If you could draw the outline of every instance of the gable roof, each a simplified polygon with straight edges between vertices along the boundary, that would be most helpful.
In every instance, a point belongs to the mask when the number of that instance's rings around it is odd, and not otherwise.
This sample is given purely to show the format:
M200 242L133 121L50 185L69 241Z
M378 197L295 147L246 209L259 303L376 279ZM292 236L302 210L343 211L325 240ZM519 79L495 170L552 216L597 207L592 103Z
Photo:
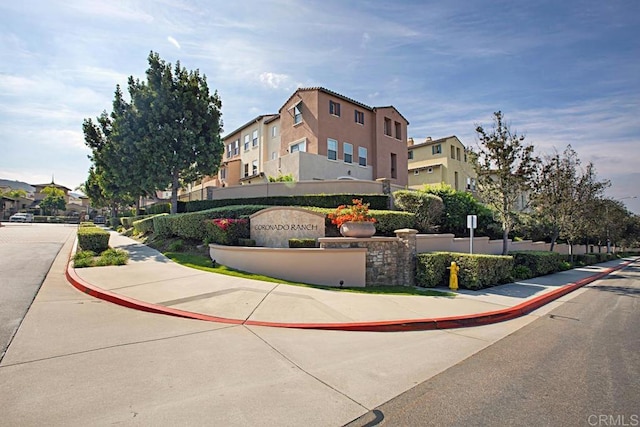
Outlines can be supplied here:
M280 108L280 110L299 92L317 91L322 92L359 106L364 109L371 111L374 111L374 108L353 99L340 94L336 92L330 90L323 87L317 87L299 88L295 91L291 95Z
M238 128L222 137L222 140L224 140L230 136L235 134L254 123L258 122L264 118L265 120L265 124L273 120L274 116L278 116L279 118L279 114L266 114L264 115L260 115L249 121Z
M407 147L410 150L414 148L418 148L423 146L427 146L437 144L439 144L453 138L455 138L466 150L466 146L454 135L453 135L445 137L434 140L427 141L415 144Z

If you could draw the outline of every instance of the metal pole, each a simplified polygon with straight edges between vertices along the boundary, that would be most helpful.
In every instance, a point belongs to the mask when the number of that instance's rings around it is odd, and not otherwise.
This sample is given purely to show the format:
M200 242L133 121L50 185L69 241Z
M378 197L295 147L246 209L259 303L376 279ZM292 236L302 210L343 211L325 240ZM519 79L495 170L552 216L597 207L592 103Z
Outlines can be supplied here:
M473 254L473 249L474 233L474 229L472 226L470 229L470 254Z

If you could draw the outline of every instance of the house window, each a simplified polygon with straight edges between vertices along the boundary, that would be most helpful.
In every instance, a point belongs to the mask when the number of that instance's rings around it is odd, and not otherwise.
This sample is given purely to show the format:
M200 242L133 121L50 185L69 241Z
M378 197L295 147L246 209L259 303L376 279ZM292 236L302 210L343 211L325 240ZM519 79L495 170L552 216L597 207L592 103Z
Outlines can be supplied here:
M306 150L306 141L302 141L291 145L290 148L290 153L294 153L299 151L301 152L305 152Z
M364 147L359 147L358 151L358 155L359 159L358 160L358 164L361 166L367 166L367 149Z
M252 147L254 147L258 146L258 130L254 130L252 136Z
M226 179L226 168L221 168L220 171L220 179L222 180Z
M252 163L252 175L257 175L258 171L258 162L257 160L253 160Z
M244 140L244 149L246 152L249 148L249 141L250 137L249 135L245 135Z
M250 164L246 163L244 165L244 177L248 177L249 175L249 165Z
M234 156L239 154L239 139L237 139L234 143Z
M459 162L461 159L461 152L459 147L456 147L456 158Z
M295 105L293 110L294 112L294 125L302 122L302 114L301 109L302 105L303 104L299 103Z
M337 160L337 141L333 139L328 139L327 142L327 158L330 160Z
M414 158L413 155L413 151L409 151L408 154L408 159L410 160Z
M277 125L276 127L275 125L271 127L271 136L272 138L277 136Z
M395 138L398 139L402 139L402 136L401 131L402 127L400 122L395 122Z
M271 159L273 160L277 158L277 152L273 151L271 154Z
M388 136L391 136L391 119L385 117L384 120L384 134Z
M437 154L441 154L442 153L442 149L441 144L437 144L437 145L432 146L432 153L433 155Z
M230 158L232 155L233 144L231 142L229 145L228 143L227 152L227 158Z
M454 174L454 188L457 192L458 191L459 185L459 175L457 171L455 171Z
M331 115L340 116L340 104L336 102L330 100L329 103L329 112Z
M355 118L355 122L360 124L364 124L364 113L361 111L355 110L354 112Z
M391 153L391 177L392 179L396 179L397 177L397 156L395 153Z
M344 142L343 146L344 154L344 162L347 163L352 163L353 161L353 148L352 144Z
M450 147L451 154L451 158L454 159L455 159L455 148L452 144Z

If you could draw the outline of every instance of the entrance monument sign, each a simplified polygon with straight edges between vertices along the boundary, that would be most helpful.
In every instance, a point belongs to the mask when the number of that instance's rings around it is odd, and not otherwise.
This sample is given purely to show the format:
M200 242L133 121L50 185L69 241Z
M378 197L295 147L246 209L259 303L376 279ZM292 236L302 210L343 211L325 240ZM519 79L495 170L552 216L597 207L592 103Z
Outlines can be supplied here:
M266 247L283 248L287 248L289 239L317 239L325 236L325 218L324 214L294 207L275 207L262 210L250 216L250 238L256 241L256 245Z

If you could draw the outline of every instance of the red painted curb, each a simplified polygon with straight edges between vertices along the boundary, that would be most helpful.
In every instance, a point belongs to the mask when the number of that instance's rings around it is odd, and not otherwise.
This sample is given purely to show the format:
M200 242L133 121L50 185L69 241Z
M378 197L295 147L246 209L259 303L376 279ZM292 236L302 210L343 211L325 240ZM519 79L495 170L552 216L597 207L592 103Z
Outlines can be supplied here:
M80 291L96 298L129 308L157 314L162 314L185 318L230 324L286 328L377 332L419 331L479 326L502 322L523 316L577 289L629 265L635 261L627 261L617 266L609 268L604 271L569 284L543 295L509 308L493 311L475 314L437 318L412 319L383 321L340 323L284 323L224 318L186 311L141 301L114 293L89 284L79 277L69 261L65 274L68 281Z

